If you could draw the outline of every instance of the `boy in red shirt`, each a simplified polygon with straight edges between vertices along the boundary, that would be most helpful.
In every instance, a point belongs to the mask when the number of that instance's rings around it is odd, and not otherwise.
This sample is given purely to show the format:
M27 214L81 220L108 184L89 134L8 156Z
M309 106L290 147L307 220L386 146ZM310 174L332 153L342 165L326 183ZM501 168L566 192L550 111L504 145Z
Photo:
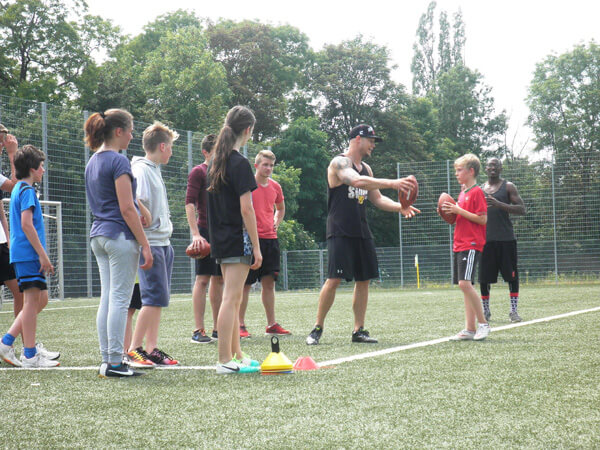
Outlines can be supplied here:
M464 295L465 313L465 329L458 333L452 340L482 340L486 338L490 331L489 325L485 319L482 306L477 293L473 286L476 269L482 251L486 241L487 203L482 189L477 185L476 178L480 169L480 162L476 155L466 154L456 160L454 164L456 179L462 187L456 205L446 201L441 207L445 212L456 214L453 249L454 255L453 282L459 286ZM479 325L476 330L476 319Z
M245 326L245 314L248 302L250 288L257 280L261 282L261 295L267 318L266 335L287 335L292 334L275 321L275 285L280 269L280 253L277 235L277 230L285 214L285 206L283 193L280 185L270 178L276 159L274 153L269 150L263 150L256 155L255 162L256 171L255 176L258 188L252 192L252 200L256 216L258 233L263 261L262 266L257 270L250 270L244 288L242 301L239 312L240 330L240 337L251 337Z

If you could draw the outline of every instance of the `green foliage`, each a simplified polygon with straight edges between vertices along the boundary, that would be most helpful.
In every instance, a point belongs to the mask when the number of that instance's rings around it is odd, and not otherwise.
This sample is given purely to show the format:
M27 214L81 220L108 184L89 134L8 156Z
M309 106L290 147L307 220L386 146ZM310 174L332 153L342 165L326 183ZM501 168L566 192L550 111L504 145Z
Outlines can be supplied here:
M437 81L437 91L431 95L433 103L438 111L439 123L439 137L451 140L453 144L451 150L457 154L474 153L480 155L484 149L491 148L500 144L500 140L507 128L507 119L505 113L495 114L494 100L491 94L491 88L483 83L483 78L481 74L462 65L458 65L453 67L445 73L440 75Z
M304 225L293 219L285 220L280 224L277 232L281 250L303 250L316 249L318 247L313 236L310 232L306 231Z
M92 55L94 51L110 50L119 31L101 18L85 14L87 10L86 2L76 0L65 2L57 0L18 0L13 3L0 3L0 77L2 81L0 93L25 98L34 98L40 101L53 101L64 102L73 97L78 86L77 81L86 68L94 65Z
M354 39L335 45L328 45L316 55L316 60L310 71L310 88L313 98L318 98L318 112L321 119L321 127L328 133L330 147L335 152L343 150L346 146L348 133L351 128L360 123L369 123L375 126L374 117L377 111L384 111L396 103L404 90L390 79L390 71L395 67L390 65L389 50L385 47L369 42L360 35Z
M600 195L600 116L600 47L593 41L586 45L582 44L559 56L551 55L537 65L529 90L528 102L531 113L529 120L536 136L537 150L550 150L558 167L564 167L564 174L557 182L560 195L558 202L558 208L565 207L565 214L560 217L557 226L559 233L572 233L570 226L575 220L584 220L583 228L592 236L597 236L600 231L600 217L597 209L590 209L588 205L593 204Z
M310 232L314 234L319 241L323 241L325 233L325 221L327 212L326 173L330 158L327 149L327 137L325 133L319 130L319 124L316 118L299 118L293 122L282 134L280 139L274 144L273 151L277 156L279 163L284 162L288 165L301 169L299 185L300 189L297 197L298 211L296 218Z
M454 14L454 22L451 26L446 11L442 11L439 16L439 34L437 40L434 26L436 2L432 1L428 6L427 11L421 16L417 30L417 40L413 45L414 53L411 68L413 75L413 93L422 96L436 90L438 77L447 72L454 66L463 64L463 53L465 42L464 24L460 10ZM450 36L451 28L454 30L452 40Z
M286 121L286 95L292 91L301 80L301 74L307 63L310 51L307 37L297 29L288 25L282 26L272 26L253 21L234 22L227 20L208 25L207 33L211 49L215 59L225 67L228 83L232 93L229 106L239 104L248 106L254 111L257 121L254 130L254 141L258 142L277 135L281 127Z
M272 178L280 184L285 198L285 202L286 216L294 217L298 210L298 194L300 190L300 178L302 170L291 166L288 167L284 161L278 161L274 168L273 174Z

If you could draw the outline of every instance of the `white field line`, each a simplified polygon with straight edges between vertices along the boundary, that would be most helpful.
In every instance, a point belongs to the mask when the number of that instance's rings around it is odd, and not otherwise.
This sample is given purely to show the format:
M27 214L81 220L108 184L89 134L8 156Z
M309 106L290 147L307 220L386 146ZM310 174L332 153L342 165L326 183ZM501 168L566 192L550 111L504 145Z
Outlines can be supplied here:
M321 362L317 364L319 367L328 366L369 358L422 347L430 346L449 341L453 336L427 341L389 348L377 351L369 352L331 360ZM491 331L496 332L519 327L565 318L586 313L600 311L600 306L584 310L574 311L567 313L522 322L514 323L502 326L492 328Z
M336 365L347 362L370 358L412 349L434 345L447 342L453 337L451 336L447 337L384 349L321 362L316 364L320 367ZM491 328L493 333L509 329L565 318L587 313L600 311L600 306L593 308L566 313L507 325ZM44 371L49 370L76 371L83 371L98 370L98 366L70 367L60 367L48 368L28 369L12 367L8 368L4 367L0 367L0 372L5 371L32 370ZM159 370L215 370L215 366L173 366L169 367L157 367L154 369L147 369L144 371Z
M61 307L47 307L43 309L44 314L46 312L66 310L79 309L94 308L98 308L99 304L98 303L90 305L69 306ZM170 303L176 303L192 301L190 297L185 299L176 299L170 300ZM0 311L0 314L13 314L12 306L11 309L7 309L6 311ZM12 305L12 301L10 304Z

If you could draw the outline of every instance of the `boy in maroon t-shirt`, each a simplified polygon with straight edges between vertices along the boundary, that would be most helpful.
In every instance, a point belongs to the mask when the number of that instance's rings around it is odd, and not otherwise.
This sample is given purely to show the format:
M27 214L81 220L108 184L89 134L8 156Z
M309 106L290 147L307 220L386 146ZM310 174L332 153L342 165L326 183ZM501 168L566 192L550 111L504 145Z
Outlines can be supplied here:
M267 319L267 325L265 333L269 335L287 335L292 334L276 322L275 315L275 285L280 269L280 251L277 236L277 230L285 214L284 196L280 185L270 177L276 160L274 153L269 150L262 150L256 155L255 162L257 189L252 192L252 200L257 222L257 228L263 260L262 266L256 270L250 270L245 284L239 312L240 330L240 337L244 338L251 337L245 325L245 317L251 285L257 281L261 281L261 296Z
M477 265L486 240L487 205L483 191L477 184L476 179L480 169L480 162L476 155L466 154L456 160L454 164L456 178L462 188L456 204L447 202L442 205L444 212L457 214L455 226L453 250L454 254L454 265L453 282L459 286L464 295L465 313L465 329L458 333L452 340L482 340L486 338L490 331L489 325L485 319L482 306L478 294L473 286ZM476 330L476 319L479 325Z

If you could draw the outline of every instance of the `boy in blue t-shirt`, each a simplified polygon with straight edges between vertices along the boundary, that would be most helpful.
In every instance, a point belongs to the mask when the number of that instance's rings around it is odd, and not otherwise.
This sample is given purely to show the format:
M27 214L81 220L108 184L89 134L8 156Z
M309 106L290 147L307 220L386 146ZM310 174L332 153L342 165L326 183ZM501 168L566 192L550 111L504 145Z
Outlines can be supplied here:
M44 153L32 145L26 145L16 153L14 160L17 182L11 194L10 213L10 261L14 266L20 290L24 293L24 307L0 342L0 357L10 365L28 367L53 367L60 364L56 361L48 359L43 353L36 350L35 338L38 312L43 290L47 290L45 272L54 273L54 268L49 259L45 249L45 229L40 204L32 184L41 182L45 170L43 164L45 157ZM24 349L19 361L15 356L13 344L18 334L22 334Z

